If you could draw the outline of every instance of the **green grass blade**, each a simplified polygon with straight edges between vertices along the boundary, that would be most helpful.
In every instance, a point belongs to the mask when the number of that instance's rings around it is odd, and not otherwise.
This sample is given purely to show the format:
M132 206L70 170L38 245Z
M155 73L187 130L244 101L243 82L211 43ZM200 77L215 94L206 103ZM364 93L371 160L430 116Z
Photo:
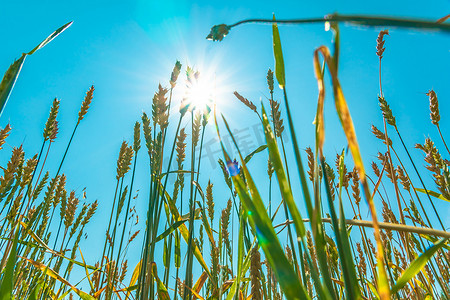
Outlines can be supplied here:
M345 292L348 299L362 299L358 285L354 284L357 280L356 273L351 250L345 222L345 217L342 204L342 201L339 201L339 206L340 218L338 221L330 190L328 183L328 179L324 157L321 158L322 172L324 179L325 189L328 201L328 204L332 222L333 230L335 234L337 247L341 264L345 288Z
M36 268L40 270L46 275L55 279L59 281L63 284L72 289L81 299L86 300L97 300L92 296L91 296L68 282L68 281L52 269L50 268L46 265L36 261L23 257L21 258L25 260L28 262Z
M23 53L21 57L12 64L5 73L1 82L0 83L0 117L2 113L7 101L10 94L13 88L24 62L27 54Z
M33 54L33 53L42 48L49 43L61 33L65 30L72 25L73 21L62 26L55 31L45 39L32 50L26 54L30 55Z
M39 293L41 290L43 285L42 282L38 282L38 283L34 288L30 294L30 297L29 295L28 300L38 300Z
M163 283L158 276L156 263L154 262L152 262L152 273L157 283L157 287L158 299L165 300L170 300L170 297L166 288Z
M72 24L72 21L59 28L39 44L32 50L27 53L23 53L21 57L12 64L5 73L0 84L0 117L2 113L11 92L17 79L27 55L30 55L42 48L50 42Z
M306 245L305 238L305 228L302 217L295 203L283 166L280 153L267 114L263 105L262 106L262 118L266 140L268 147L270 159L274 167L283 199L286 203L292 216L297 235L297 240L302 241L304 245ZM325 252L325 244L322 231L322 227L320 223L314 222L313 226L315 227L316 235L316 248L322 272L327 276L324 278L327 283L328 289L332 291L332 287L331 278L328 272L327 260ZM315 278L314 283L318 292L322 298L326 298L330 299L331 295L329 291L325 290L322 286L314 266L311 263L310 267L311 271L311 275ZM310 261L310 257L309 252L305 251L309 263ZM314 218L320 221L320 215L319 218Z
M164 196L163 198L168 206L175 222L181 221L182 220L177 208L176 208L175 204L171 198L167 191L164 191ZM193 243L194 251L194 253L193 253L197 260L203 268L208 274L209 278L212 280L214 280L204 259L199 249L196 245L197 244ZM189 239L189 231L186 225L185 224L181 224L178 228L178 230L181 234L186 242L187 243ZM160 182L160 188L161 186L160 192L162 193L162 185Z
M188 220L186 219L184 220L174 222L169 228L168 228L162 233L158 236L156 238L152 243L155 243L164 239L165 238L174 231L176 230L183 224Z
M232 286L228 295L227 296L226 300L232 300L234 296L240 290L240 286L241 276L242 278L244 274L245 276L246 269L243 273L243 261L244 245L243 240L244 242L244 222L246 222L245 214L243 213L242 212L240 219L239 233L238 244L238 266L236 278L232 285ZM247 254L246 261L250 256L251 252L251 248Z
M292 216L295 228L297 232L297 237L300 239L306 236L306 232L302 217L293 198L292 192L284 169L281 157L275 138L275 136L271 128L264 106L262 106L262 112L264 131L268 147L270 159L274 167L278 180L279 186L283 199L286 203Z
M391 293L394 294L397 292L407 284L407 282L420 272L420 271L438 250L444 246L448 239L441 239L431 247L414 260L409 266L403 273L397 281L394 287L392 288Z
M249 223L254 233L258 237L258 242L265 254L266 258L272 267L280 285L288 299L309 299L304 287L300 283L299 279L292 266L287 259L282 248L263 203L250 174L247 169L242 155L240 155L242 165L249 188L253 198L249 194L246 186L236 170L237 166L233 165L230 158L223 145L220 135L216 117L215 119L216 127L222 150L235 186L246 213L248 217Z
M284 63L281 44L280 37L277 24L273 22L272 26L273 36L273 46L275 61L275 72L277 80L279 84L280 88L284 88L286 84L285 81L285 74ZM275 20L275 14L272 19Z
M450 202L450 199L445 198L443 195L434 191L428 190L426 191L425 189L417 188L414 189L417 191L426 194L427 191L428 191L428 194L434 197L445 201Z
M249 162L254 155L260 152L261 152L267 148L267 145L262 145L260 146L252 152L245 157L244 162L247 163Z
M14 268L16 263L17 255L17 248L19 232L17 228L16 231L14 241L10 251L8 259L5 267L3 276L2 281L0 287L0 300L8 300L12 299L13 286Z

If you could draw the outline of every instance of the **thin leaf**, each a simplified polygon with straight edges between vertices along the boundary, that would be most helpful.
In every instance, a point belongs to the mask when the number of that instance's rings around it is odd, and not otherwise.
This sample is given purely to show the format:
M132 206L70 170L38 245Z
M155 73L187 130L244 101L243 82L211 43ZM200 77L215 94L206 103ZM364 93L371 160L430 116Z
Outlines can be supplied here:
M49 43L61 33L65 30L72 25L73 21L70 22L62 26L55 31L39 44L32 50L26 54L30 55L33 54L33 53L42 48Z
M192 289L195 293L196 294L200 293L200 291L202 288L208 277L208 274L204 271L197 281L194 285ZM198 297L194 296L193 299L194 300Z
M275 61L275 72L277 80L279 84L280 88L284 89L285 85L285 74L284 63L281 44L280 37L277 24L273 22L272 26L273 36L273 46ZM275 14L272 19L275 20Z
M242 155L240 155L242 165L252 197L249 194L245 184L237 172L231 172L233 182L248 217L249 222L268 261L272 267L280 285L288 299L309 299L304 287L300 283L299 279L292 266L287 259L281 246L270 219L257 189L246 166ZM220 135L216 116L215 119L216 127L220 142L221 147L226 161L230 168L233 168L231 160L223 145ZM230 133L234 140L232 133Z
M142 261L141 259L136 266L133 271L132 276L130 280L129 288L135 285L139 277ZM126 299L128 299L131 290L128 289L127 292Z
M450 202L450 199L445 198L443 195L434 191L429 190L426 191L425 189L417 188L415 188L416 191L426 194L427 191L428 191L428 194L436 198L447 201L448 202Z
M319 89L319 94L324 94L324 81L323 74L320 67L319 54L322 54L332 79L333 90L336 110L337 112L351 151L355 166L358 170L365 197L371 214L374 227L374 236L376 241L377 247L378 283L378 288L381 299L390 299L390 293L386 270L384 264L384 253L380 235L380 231L375 206L369 190L364 167L353 123L344 95L338 79L335 61L327 47L322 46L314 51L314 67ZM316 119L322 119L323 125L323 116L318 115ZM325 135L322 131L319 135Z
M245 157L244 162L247 164L251 159L254 155L260 152L261 152L267 148L267 145L262 145L260 146L252 152Z
M159 278L157 272L157 267L155 262L152 262L152 273L157 283L157 287L158 289L157 291L158 295L158 299L165 300L170 300L170 296L169 295L167 289L163 283Z
M396 293L405 286L408 282L410 280L416 275L420 272L420 271L427 263L438 250L446 243L448 239L441 239L435 244L429 248L412 262L409 266L402 274L391 291L392 295Z
M43 264L33 260L24 257L20 257L23 259L27 261L35 267L41 270L44 274L49 276L59 281L65 285L71 288L81 299L86 300L95 300L97 299L93 297L77 288L71 284L65 279L53 270L47 266Z
M268 146L270 159L274 167L275 173L277 177L282 198L287 205L292 216L297 235L297 241L302 241L306 249L306 243L305 239L306 235L305 227L300 213L295 203L289 183L282 162L280 152L277 145L274 134L269 121L269 120L263 104L262 107L262 118L266 140ZM327 275L326 279L329 289L332 289L331 282L331 278L328 271L326 256L324 253L324 242L318 246L318 257L322 267L323 272ZM311 274L314 279L313 281L319 294L323 298L331 299L330 292L326 290L322 287L321 282L314 266L310 263ZM320 223L315 222L316 232L318 235L322 232ZM308 252L305 252L308 262L311 262L310 256ZM323 241L323 236L318 236L316 241Z
M27 53L23 53L21 57L12 64L5 73L1 82L0 83L0 117L2 113L11 92L17 79L27 55L30 55L42 48L72 24L72 22L70 22L59 28L34 48L34 49Z
M155 243L164 239L165 238L174 231L180 226L186 222L188 220L186 219L184 220L178 221L174 223L167 229L157 237L153 243Z
M24 53L21 57L12 64L5 73L1 82L0 83L0 115L1 115L12 90L19 74L24 62L27 55Z
M175 204L171 198L167 191L166 192L165 190L163 199L164 199L169 208L173 218L175 222L180 221L182 220L177 208L176 208ZM211 280L214 280L205 261L204 260L199 248L197 247L195 243L193 243L194 251L194 253L193 253L197 260L207 273ZM178 230L181 234L185 240L187 243L189 239L189 231L185 224L181 224L178 228ZM160 184L161 186L160 192L162 193L163 190L161 182Z
M39 293L41 290L43 285L42 281L39 281L35 287L33 289L28 298L28 300L38 300Z
M12 299L13 286L14 268L16 264L17 254L17 247L18 241L19 231L20 230L16 229L14 241L11 248L7 262L5 267L3 276L2 281L0 287L0 300L8 300Z

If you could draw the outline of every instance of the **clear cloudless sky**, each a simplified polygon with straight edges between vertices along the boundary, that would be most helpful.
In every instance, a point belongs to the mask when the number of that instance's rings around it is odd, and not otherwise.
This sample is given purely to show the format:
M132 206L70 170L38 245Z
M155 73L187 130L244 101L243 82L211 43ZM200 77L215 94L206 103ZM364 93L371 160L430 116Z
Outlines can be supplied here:
M245 25L234 28L221 43L205 40L212 25L224 23L230 24L245 18L271 18L274 12L279 19L318 17L331 13L380 15L437 20L450 12L449 0L423 1L234 1L153 1L147 0L113 1L2 1L0 13L2 44L0 48L0 71L4 72L13 61L32 48L54 30L68 21L74 21L73 25L48 45L27 59L0 120L0 128L10 123L14 130L0 154L1 165L9 159L11 148L23 144L28 158L38 152L42 142L42 132L52 101L56 97L61 100L59 120L60 133L51 150L47 167L54 175L76 120L78 111L86 91L93 83L96 89L90 110L80 125L63 168L68 177L68 188L76 190L78 197L86 186L88 201L99 200L99 211L87 229L88 239L81 244L89 263L100 257L105 231L114 193L116 160L122 140L132 141L133 123L141 118L142 111L151 112L151 99L159 83L166 86L175 61L180 60L183 65L177 88L184 86L184 71L187 64L216 79L218 108L228 119L232 128L241 136L242 146L251 151L262 143L257 117L233 97L234 89L258 105L269 95L265 77L268 69L274 66L272 47L271 27L266 25ZM390 29L383 61L383 91L397 119L398 127L418 166L424 166L422 152L413 148L415 143L423 143L428 135L435 141L445 158L449 158L429 117L428 98L425 93L433 87L438 96L442 118L440 124L445 138L450 134L450 75L450 34ZM367 169L379 150L385 152L385 147L370 134L371 123L382 129L382 118L378 105L378 58L375 53L376 39L380 29L354 27L341 24L340 79L355 125ZM332 34L324 30L323 24L298 26L280 26L286 69L288 93L301 149L314 144L314 118L317 100L317 86L312 65L313 51L321 45L331 45ZM215 162L220 157L213 127L210 123L205 140L212 150L204 158L200 182L204 187L210 177L215 183L216 212L224 207L228 199L220 170ZM326 154L332 165L336 154L347 146L336 115L329 85L327 85L326 110ZM140 189L135 204L142 220L139 226L143 229L148 195L148 161L143 148L140 153L135 190ZM267 188L266 170L267 154L258 154L249 165L262 191ZM390 134L409 171L413 175L413 170L399 141L391 127ZM446 226L450 226L449 204L435 200ZM293 171L294 193L304 216L306 216L296 175ZM141 243L139 239L130 251L133 268L137 261ZM294 165L291 143L287 143L289 161ZM423 176L434 189L430 173L424 171ZM173 100L177 104L183 94L177 91ZM276 98L281 100L281 90L277 89ZM173 121L169 130L175 131Z

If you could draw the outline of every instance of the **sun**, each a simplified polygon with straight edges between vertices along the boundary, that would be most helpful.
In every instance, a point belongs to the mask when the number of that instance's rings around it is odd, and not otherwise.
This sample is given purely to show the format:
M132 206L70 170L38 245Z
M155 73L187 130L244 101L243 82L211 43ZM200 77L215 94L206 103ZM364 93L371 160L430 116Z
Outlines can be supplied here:
M215 78L211 75L206 73L202 75L200 72L188 67L186 73L187 77L183 99L182 104L182 108L189 110L196 110L201 111L210 110L214 104L216 96Z

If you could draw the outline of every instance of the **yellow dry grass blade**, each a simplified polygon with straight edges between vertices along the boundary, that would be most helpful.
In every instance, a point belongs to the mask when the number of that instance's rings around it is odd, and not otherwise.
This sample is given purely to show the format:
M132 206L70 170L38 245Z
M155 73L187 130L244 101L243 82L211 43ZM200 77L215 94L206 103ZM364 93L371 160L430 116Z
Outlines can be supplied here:
M194 300L198 298L197 297L196 295L199 293L203 286L206 281L207 277L208 279L208 274L204 270L202 274L199 278L193 287L194 296L193 298Z
M139 277L140 272L141 268L142 260L140 260L134 269L130 281L129 287L130 287L136 284ZM131 291L127 291L126 299L128 299L129 296Z
M336 109L348 143L356 167L358 171L371 214L374 227L374 235L377 245L378 282L378 291L381 299L390 299L390 295L389 284L387 279L387 275L384 264L384 253L381 241L380 232L375 206L368 187L366 176L358 143L354 126L342 89L338 79L335 58L331 56L330 51L327 47L322 46L314 51L314 67L319 89L318 109L317 110L318 114L316 117L317 127L316 136L318 140L319 150L320 155L323 156L322 150L325 138L323 110L325 95L324 80L319 58L320 53L323 57L325 62L331 76L334 96Z
M96 298L82 291L71 284L65 279L56 272L50 268L48 266L36 261L24 257L20 257L25 260L35 267L41 270L44 274L53 278L59 281L65 285L71 288L81 299L86 300L95 300Z
M94 290L95 290L94 286L90 278L90 275L87 267L86 266L86 265L83 254L82 253L81 248L78 248L79 251L84 265L85 265L84 269L85 269L86 276L90 285L91 289Z

